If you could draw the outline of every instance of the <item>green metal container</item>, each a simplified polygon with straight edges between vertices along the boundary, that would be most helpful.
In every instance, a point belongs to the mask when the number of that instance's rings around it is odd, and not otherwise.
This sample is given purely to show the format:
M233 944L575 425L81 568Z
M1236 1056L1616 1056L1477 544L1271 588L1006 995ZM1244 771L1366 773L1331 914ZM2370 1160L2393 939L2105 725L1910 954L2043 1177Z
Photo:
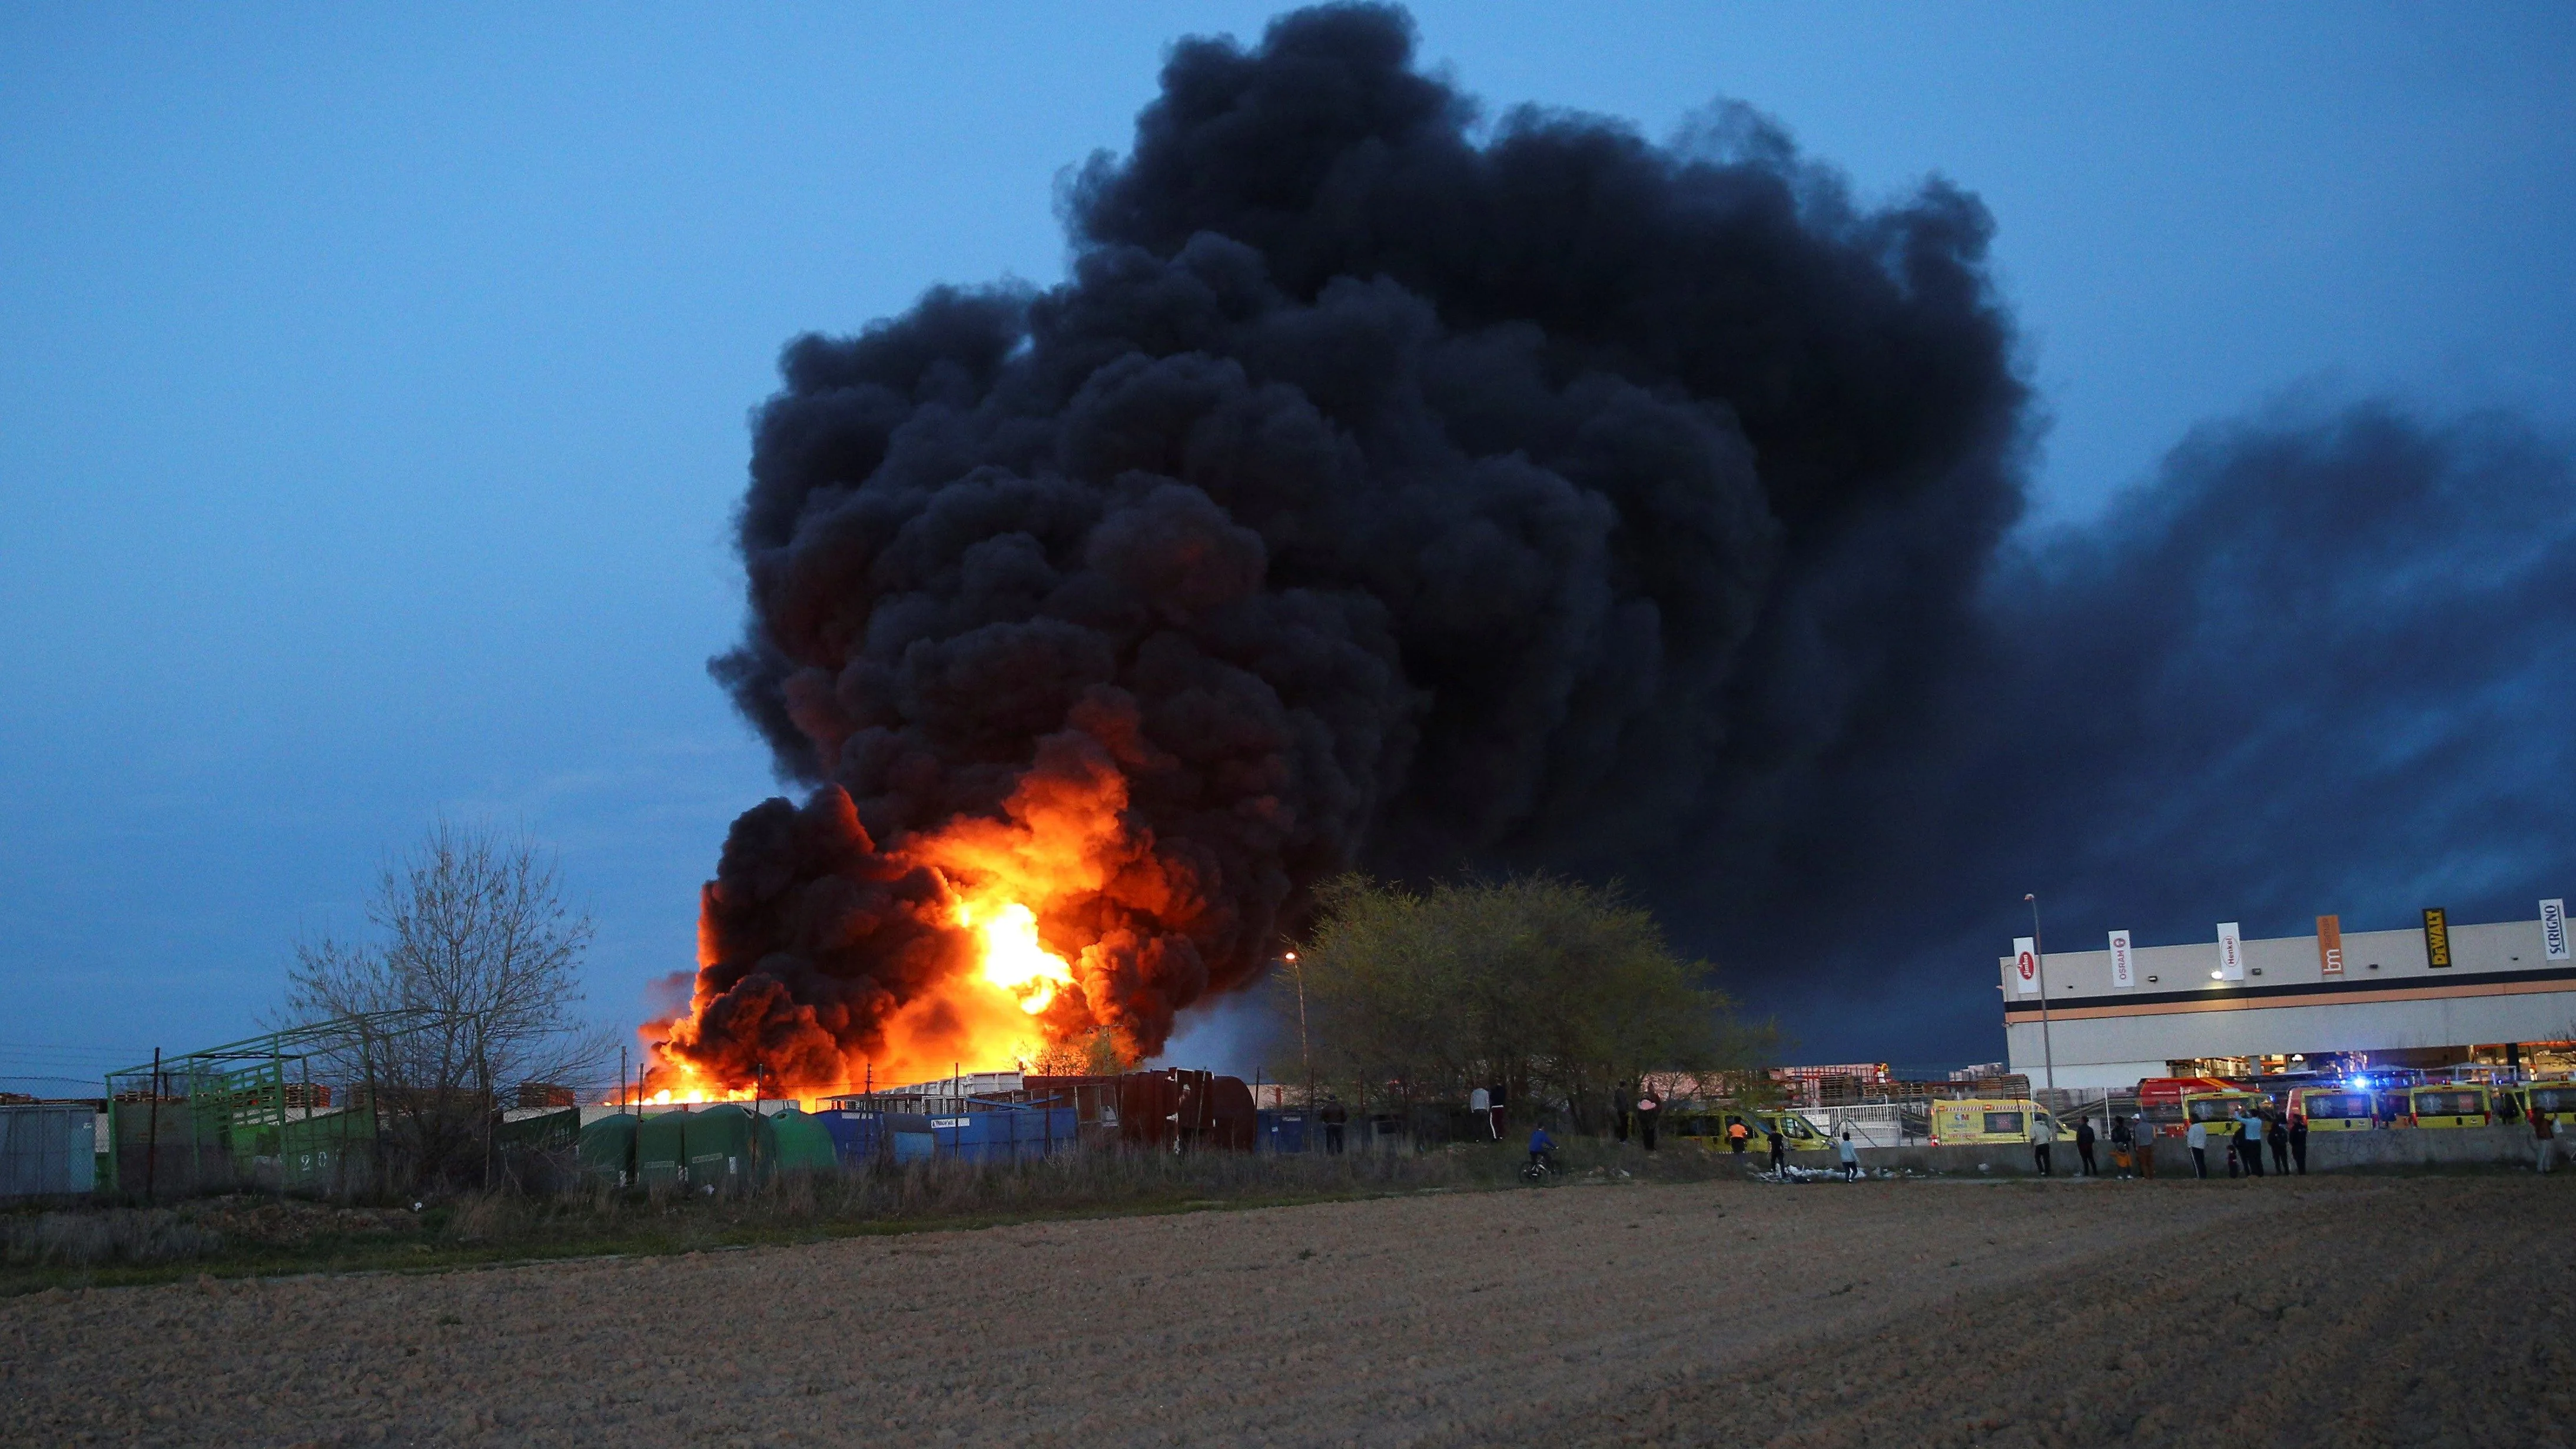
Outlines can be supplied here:
M636 1115L622 1112L595 1120L581 1129L576 1157L585 1176L619 1186L631 1185L637 1181L636 1171L639 1119Z
M832 1137L821 1120L791 1107L768 1118L775 1142L774 1170L782 1172L803 1171L830 1171L838 1168L838 1157Z
M737 1104L723 1104L688 1114L685 1125L686 1181L693 1190L711 1186L719 1193L740 1190L766 1178L776 1153L776 1137L768 1120Z
M636 1129L635 1152L639 1180L648 1188L667 1188L683 1186L687 1183L686 1129L691 1114L685 1111L669 1111L643 1117Z
M493 1145L499 1149L519 1149L533 1151L550 1151L575 1147L580 1134L580 1110L574 1107L503 1122L493 1127L491 1134Z

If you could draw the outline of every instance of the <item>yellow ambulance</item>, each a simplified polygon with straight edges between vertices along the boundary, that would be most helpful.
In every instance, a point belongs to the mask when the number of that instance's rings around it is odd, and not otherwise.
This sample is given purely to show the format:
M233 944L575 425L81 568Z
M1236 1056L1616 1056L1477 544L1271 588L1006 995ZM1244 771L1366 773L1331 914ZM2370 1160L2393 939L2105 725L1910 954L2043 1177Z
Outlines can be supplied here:
M1791 1111L1760 1109L1746 1115L1754 1131L1753 1150L1767 1153L1767 1132L1776 1125L1782 1133L1787 1151L1832 1152L1834 1143L1800 1113Z
M1931 1104L1930 1139L1933 1145L1978 1145L2032 1141L2032 1126L2045 1118L2055 1130L2056 1141L2071 1142L2071 1135L2034 1101L2002 1099L1934 1100Z
M2270 1099L2262 1093L2232 1089L2218 1091L2186 1094L2182 1099L2185 1124L2198 1123L2204 1125L2212 1135L2214 1146L2218 1135L2235 1133L2237 1117L2248 1111L2258 1111L2270 1105Z
M2373 1097L2368 1091L2328 1087L2301 1087L2293 1093L2293 1114L2307 1119L2311 1131L2371 1130L2375 1126Z
M2420 1128L2476 1127L2489 1125L2493 1119L2490 1089L2480 1084L2455 1083L2414 1087L2408 1091L2408 1099L2413 1126Z
M2576 1128L2576 1079L2555 1079L2529 1083L2520 1092L2525 1115L2544 1114L2560 1129Z

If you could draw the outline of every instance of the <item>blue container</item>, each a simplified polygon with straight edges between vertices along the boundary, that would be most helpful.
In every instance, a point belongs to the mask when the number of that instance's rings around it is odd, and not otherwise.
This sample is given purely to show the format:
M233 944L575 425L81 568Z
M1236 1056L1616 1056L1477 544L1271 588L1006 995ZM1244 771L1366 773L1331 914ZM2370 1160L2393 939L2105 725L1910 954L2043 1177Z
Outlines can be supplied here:
M939 1154L974 1161L1008 1161L1024 1158L1038 1158L1075 1145L1078 1116L1073 1108L1032 1108L1008 1103L989 1110L929 1119Z
M1257 1113L1256 1150L1274 1153L1301 1153L1308 1150L1308 1111L1302 1109L1263 1109Z
M915 1114L852 1110L835 1110L812 1114L823 1126L833 1143L837 1156L844 1165L862 1165L889 1158L897 1163L929 1159L937 1153L932 1119Z

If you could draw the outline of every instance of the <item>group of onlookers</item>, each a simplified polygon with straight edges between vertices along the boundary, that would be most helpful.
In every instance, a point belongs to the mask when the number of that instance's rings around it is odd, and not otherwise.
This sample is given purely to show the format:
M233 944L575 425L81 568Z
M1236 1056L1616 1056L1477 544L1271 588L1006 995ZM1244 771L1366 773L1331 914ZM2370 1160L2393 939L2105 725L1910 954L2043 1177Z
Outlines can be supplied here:
M2266 1104L2237 1107L2223 1124L2193 1119L2184 1134L2197 1178L2210 1177L2209 1153L2214 1141L2223 1151L2227 1176L2264 1177L2267 1151L2273 1175L2306 1175L2309 1126L2306 1117ZM2121 1176L2153 1177L2155 1131L2138 1115L2113 1115L2108 1133L2114 1168ZM1632 1120L1646 1150L1653 1151L1662 1103L1650 1086L1621 1082L1615 1100L1614 1130L1618 1142L1629 1141ZM2053 1176L2054 1119L2044 1112L2035 1113L2029 1134L2037 1173ZM2079 1118L2073 1134L2081 1176L2102 1176L2096 1157L2098 1137L2090 1117ZM2554 1165L2556 1131L2548 1113L2531 1115L2539 1173L2549 1173ZM1763 1126L1773 1172L1783 1170L1787 1145L1776 1119ZM1725 1133L1730 1152L1742 1154L1756 1133L1739 1117L1728 1117ZM1845 1176L1860 1176L1853 1136L1847 1128L1834 1145ZM1530 1155L1535 1162L1542 1151L1544 1133L1534 1134ZM1493 1123L1484 1099L1470 1107ZM1338 1139L1338 1125L1328 1125L1328 1135ZM1473 1097L1488 1099L1481 1087Z
M2305 1174L2309 1125L2304 1115L2284 1115L2276 1105L2235 1108L2228 1121L2217 1128L2226 1155L2225 1164L2228 1177L2265 1177L2265 1155L2269 1152L2274 1175L2280 1175ZM2186 1143L2192 1155L2196 1177L2208 1178L2212 1124L2194 1119L2186 1130Z

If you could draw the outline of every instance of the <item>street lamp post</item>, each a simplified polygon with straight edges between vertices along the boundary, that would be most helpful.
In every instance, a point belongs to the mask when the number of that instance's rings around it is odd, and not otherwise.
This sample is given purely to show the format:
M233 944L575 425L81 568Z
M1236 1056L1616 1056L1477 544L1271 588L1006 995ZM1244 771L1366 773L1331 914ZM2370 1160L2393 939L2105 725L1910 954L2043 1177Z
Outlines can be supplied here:
M1301 1061L1305 1073L1307 1089L1305 1105L1311 1131L1314 1112L1314 1077L1308 1035L1306 1005L1302 979L1302 967L1298 953L1292 950L1284 953L1284 960L1290 965L1298 996L1300 1033Z
M2027 893L2024 900L2031 906L2034 926L2034 962L2042 999L2041 1004L2045 1081L2047 1090L2054 1093L2053 1048L2050 1038L2050 1024L2045 966L2044 939L2041 932L2039 910L2034 893Z

